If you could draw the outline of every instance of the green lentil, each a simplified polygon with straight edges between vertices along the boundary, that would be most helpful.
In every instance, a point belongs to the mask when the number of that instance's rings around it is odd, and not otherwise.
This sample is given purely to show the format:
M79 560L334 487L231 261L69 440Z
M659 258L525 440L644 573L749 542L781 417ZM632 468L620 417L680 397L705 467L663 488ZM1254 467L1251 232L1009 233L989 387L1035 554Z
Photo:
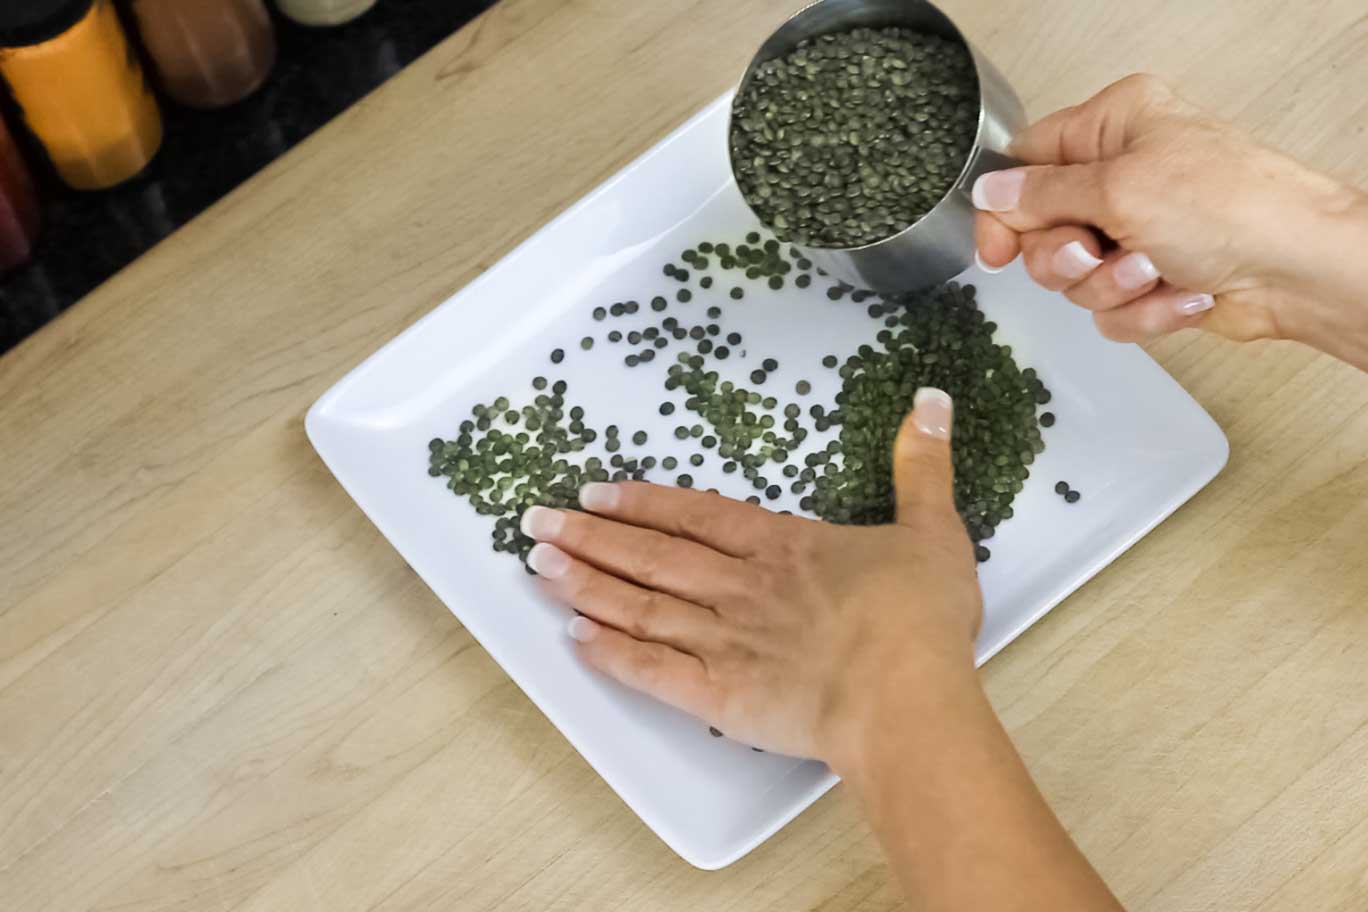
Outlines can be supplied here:
M954 182L973 142L979 114L978 87L972 60L962 42L896 27L825 34L806 40L789 53L762 63L738 94L733 106L731 146L741 192L761 218L782 239L828 247L850 247L873 242L905 228L934 206ZM824 102L814 115L813 97Z

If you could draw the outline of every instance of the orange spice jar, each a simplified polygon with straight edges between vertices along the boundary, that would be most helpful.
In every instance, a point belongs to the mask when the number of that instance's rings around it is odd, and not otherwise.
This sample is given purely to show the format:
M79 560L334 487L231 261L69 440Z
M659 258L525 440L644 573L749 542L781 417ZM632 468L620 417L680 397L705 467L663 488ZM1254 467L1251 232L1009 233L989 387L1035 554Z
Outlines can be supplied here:
M23 111L26 124L43 145L61 178L74 189L89 190L108 188L135 176L150 162L162 140L162 125L158 107L120 24L112 0L27 0L0 4L0 72Z

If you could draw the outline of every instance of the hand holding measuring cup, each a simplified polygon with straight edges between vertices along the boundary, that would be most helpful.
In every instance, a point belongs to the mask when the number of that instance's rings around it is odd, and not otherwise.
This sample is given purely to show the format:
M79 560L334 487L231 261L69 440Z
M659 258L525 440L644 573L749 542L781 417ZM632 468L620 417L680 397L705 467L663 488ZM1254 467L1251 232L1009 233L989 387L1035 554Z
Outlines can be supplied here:
M1156 77L1129 76L1080 105L1054 113L1019 134L1011 149L1028 166L982 175L974 185L979 261L992 272L1020 255L1034 280L1093 312L1099 331L1117 341L1147 341L1182 328L1199 327L1236 340L1291 338L1310 344L1362 367L1368 366L1368 310L1356 303L1368 282L1352 264L1368 241L1368 202L1363 193L1257 144L1232 127L1209 118L1179 99Z

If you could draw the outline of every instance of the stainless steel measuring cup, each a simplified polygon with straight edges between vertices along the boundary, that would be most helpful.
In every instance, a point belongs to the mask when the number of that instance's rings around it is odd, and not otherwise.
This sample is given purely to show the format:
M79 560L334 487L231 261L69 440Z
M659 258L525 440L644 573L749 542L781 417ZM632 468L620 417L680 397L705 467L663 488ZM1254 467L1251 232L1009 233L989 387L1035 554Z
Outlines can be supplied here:
M918 221L894 235L860 247L836 248L795 245L816 265L856 287L891 293L913 290L948 281L972 264L974 257L974 209L970 196L974 182L981 174L1020 164L1006 153L1012 137L1027 124L1024 107L1001 73L967 40L947 15L925 0L817 0L788 19L761 45L740 82L743 90L760 64L793 51L803 39L859 27L906 27L939 35L967 46L975 64L979 85L980 111L977 135L959 176L940 202Z

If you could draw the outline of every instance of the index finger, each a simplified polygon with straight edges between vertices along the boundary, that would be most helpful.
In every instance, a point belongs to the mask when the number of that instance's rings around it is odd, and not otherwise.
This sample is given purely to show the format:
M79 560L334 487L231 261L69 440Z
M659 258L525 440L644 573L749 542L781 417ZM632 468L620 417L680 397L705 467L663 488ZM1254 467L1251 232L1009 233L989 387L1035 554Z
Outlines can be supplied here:
M536 541L553 544L568 554L619 578L705 606L711 606L744 588L744 563L704 545L665 533L585 512L534 506L524 512L521 523L523 533Z
M676 537L688 539L733 557L746 557L755 553L756 544L763 532L785 519L758 506L723 497L719 494L642 482L588 483L580 491L580 505L586 510L634 525L657 530Z

